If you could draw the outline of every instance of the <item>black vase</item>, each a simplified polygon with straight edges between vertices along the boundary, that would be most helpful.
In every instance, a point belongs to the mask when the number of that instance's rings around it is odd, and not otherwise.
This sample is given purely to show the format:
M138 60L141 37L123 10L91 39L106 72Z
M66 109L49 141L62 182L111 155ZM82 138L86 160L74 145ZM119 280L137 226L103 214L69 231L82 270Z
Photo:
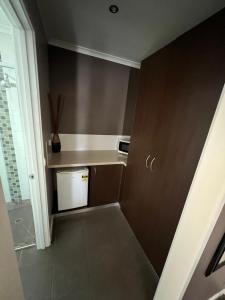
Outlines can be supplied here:
M58 134L54 134L52 138L52 151L53 153L57 153L61 151L61 143L59 137L59 135Z

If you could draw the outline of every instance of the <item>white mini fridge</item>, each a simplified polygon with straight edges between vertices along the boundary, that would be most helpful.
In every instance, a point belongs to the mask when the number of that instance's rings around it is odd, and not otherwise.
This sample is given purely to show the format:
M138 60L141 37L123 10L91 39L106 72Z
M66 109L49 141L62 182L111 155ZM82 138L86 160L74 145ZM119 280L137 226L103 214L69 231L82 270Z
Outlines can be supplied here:
M64 210L87 206L88 200L88 172L89 174L88 168L74 168L65 170L57 171L57 183L58 205L58 211Z

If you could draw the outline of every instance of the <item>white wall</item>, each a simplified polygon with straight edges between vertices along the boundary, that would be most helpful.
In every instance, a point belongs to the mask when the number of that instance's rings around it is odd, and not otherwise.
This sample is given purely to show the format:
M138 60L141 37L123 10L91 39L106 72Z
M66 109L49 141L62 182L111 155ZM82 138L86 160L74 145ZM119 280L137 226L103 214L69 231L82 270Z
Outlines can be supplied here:
M215 224L223 207L225 199L225 107L225 87L223 92L213 119L203 151L194 177L178 227L156 292L154 300L177 300L182 298L193 273L201 256L204 249Z
M120 139L123 139L130 140L130 136L112 135L106 135L84 134L59 134L60 139L61 143L61 150L64 151L75 151L96 150L118 150L118 144Z

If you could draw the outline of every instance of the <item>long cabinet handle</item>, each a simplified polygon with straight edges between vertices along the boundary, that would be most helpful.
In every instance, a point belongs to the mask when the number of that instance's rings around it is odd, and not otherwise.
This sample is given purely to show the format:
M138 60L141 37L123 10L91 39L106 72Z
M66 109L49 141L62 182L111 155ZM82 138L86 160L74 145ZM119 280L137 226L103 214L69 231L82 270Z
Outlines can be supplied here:
M147 157L145 162L146 168L149 168L148 161L151 155L149 154Z
M150 165L150 169L152 173L154 171L153 168L154 161L157 159L154 157L151 162Z

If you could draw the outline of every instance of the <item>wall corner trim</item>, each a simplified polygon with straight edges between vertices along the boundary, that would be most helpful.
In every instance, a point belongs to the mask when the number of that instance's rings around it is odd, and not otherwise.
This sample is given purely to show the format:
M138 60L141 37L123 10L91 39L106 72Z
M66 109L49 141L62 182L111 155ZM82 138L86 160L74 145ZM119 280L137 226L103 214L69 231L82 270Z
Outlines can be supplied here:
M111 54L106 53L98 51L84 47L71 43L64 41L56 39L50 39L48 42L48 44L54 46L73 51L79 53L83 54L102 59L107 60L113 62L131 67L138 69L140 69L141 65L141 63L139 62L128 60L127 59L111 55Z

